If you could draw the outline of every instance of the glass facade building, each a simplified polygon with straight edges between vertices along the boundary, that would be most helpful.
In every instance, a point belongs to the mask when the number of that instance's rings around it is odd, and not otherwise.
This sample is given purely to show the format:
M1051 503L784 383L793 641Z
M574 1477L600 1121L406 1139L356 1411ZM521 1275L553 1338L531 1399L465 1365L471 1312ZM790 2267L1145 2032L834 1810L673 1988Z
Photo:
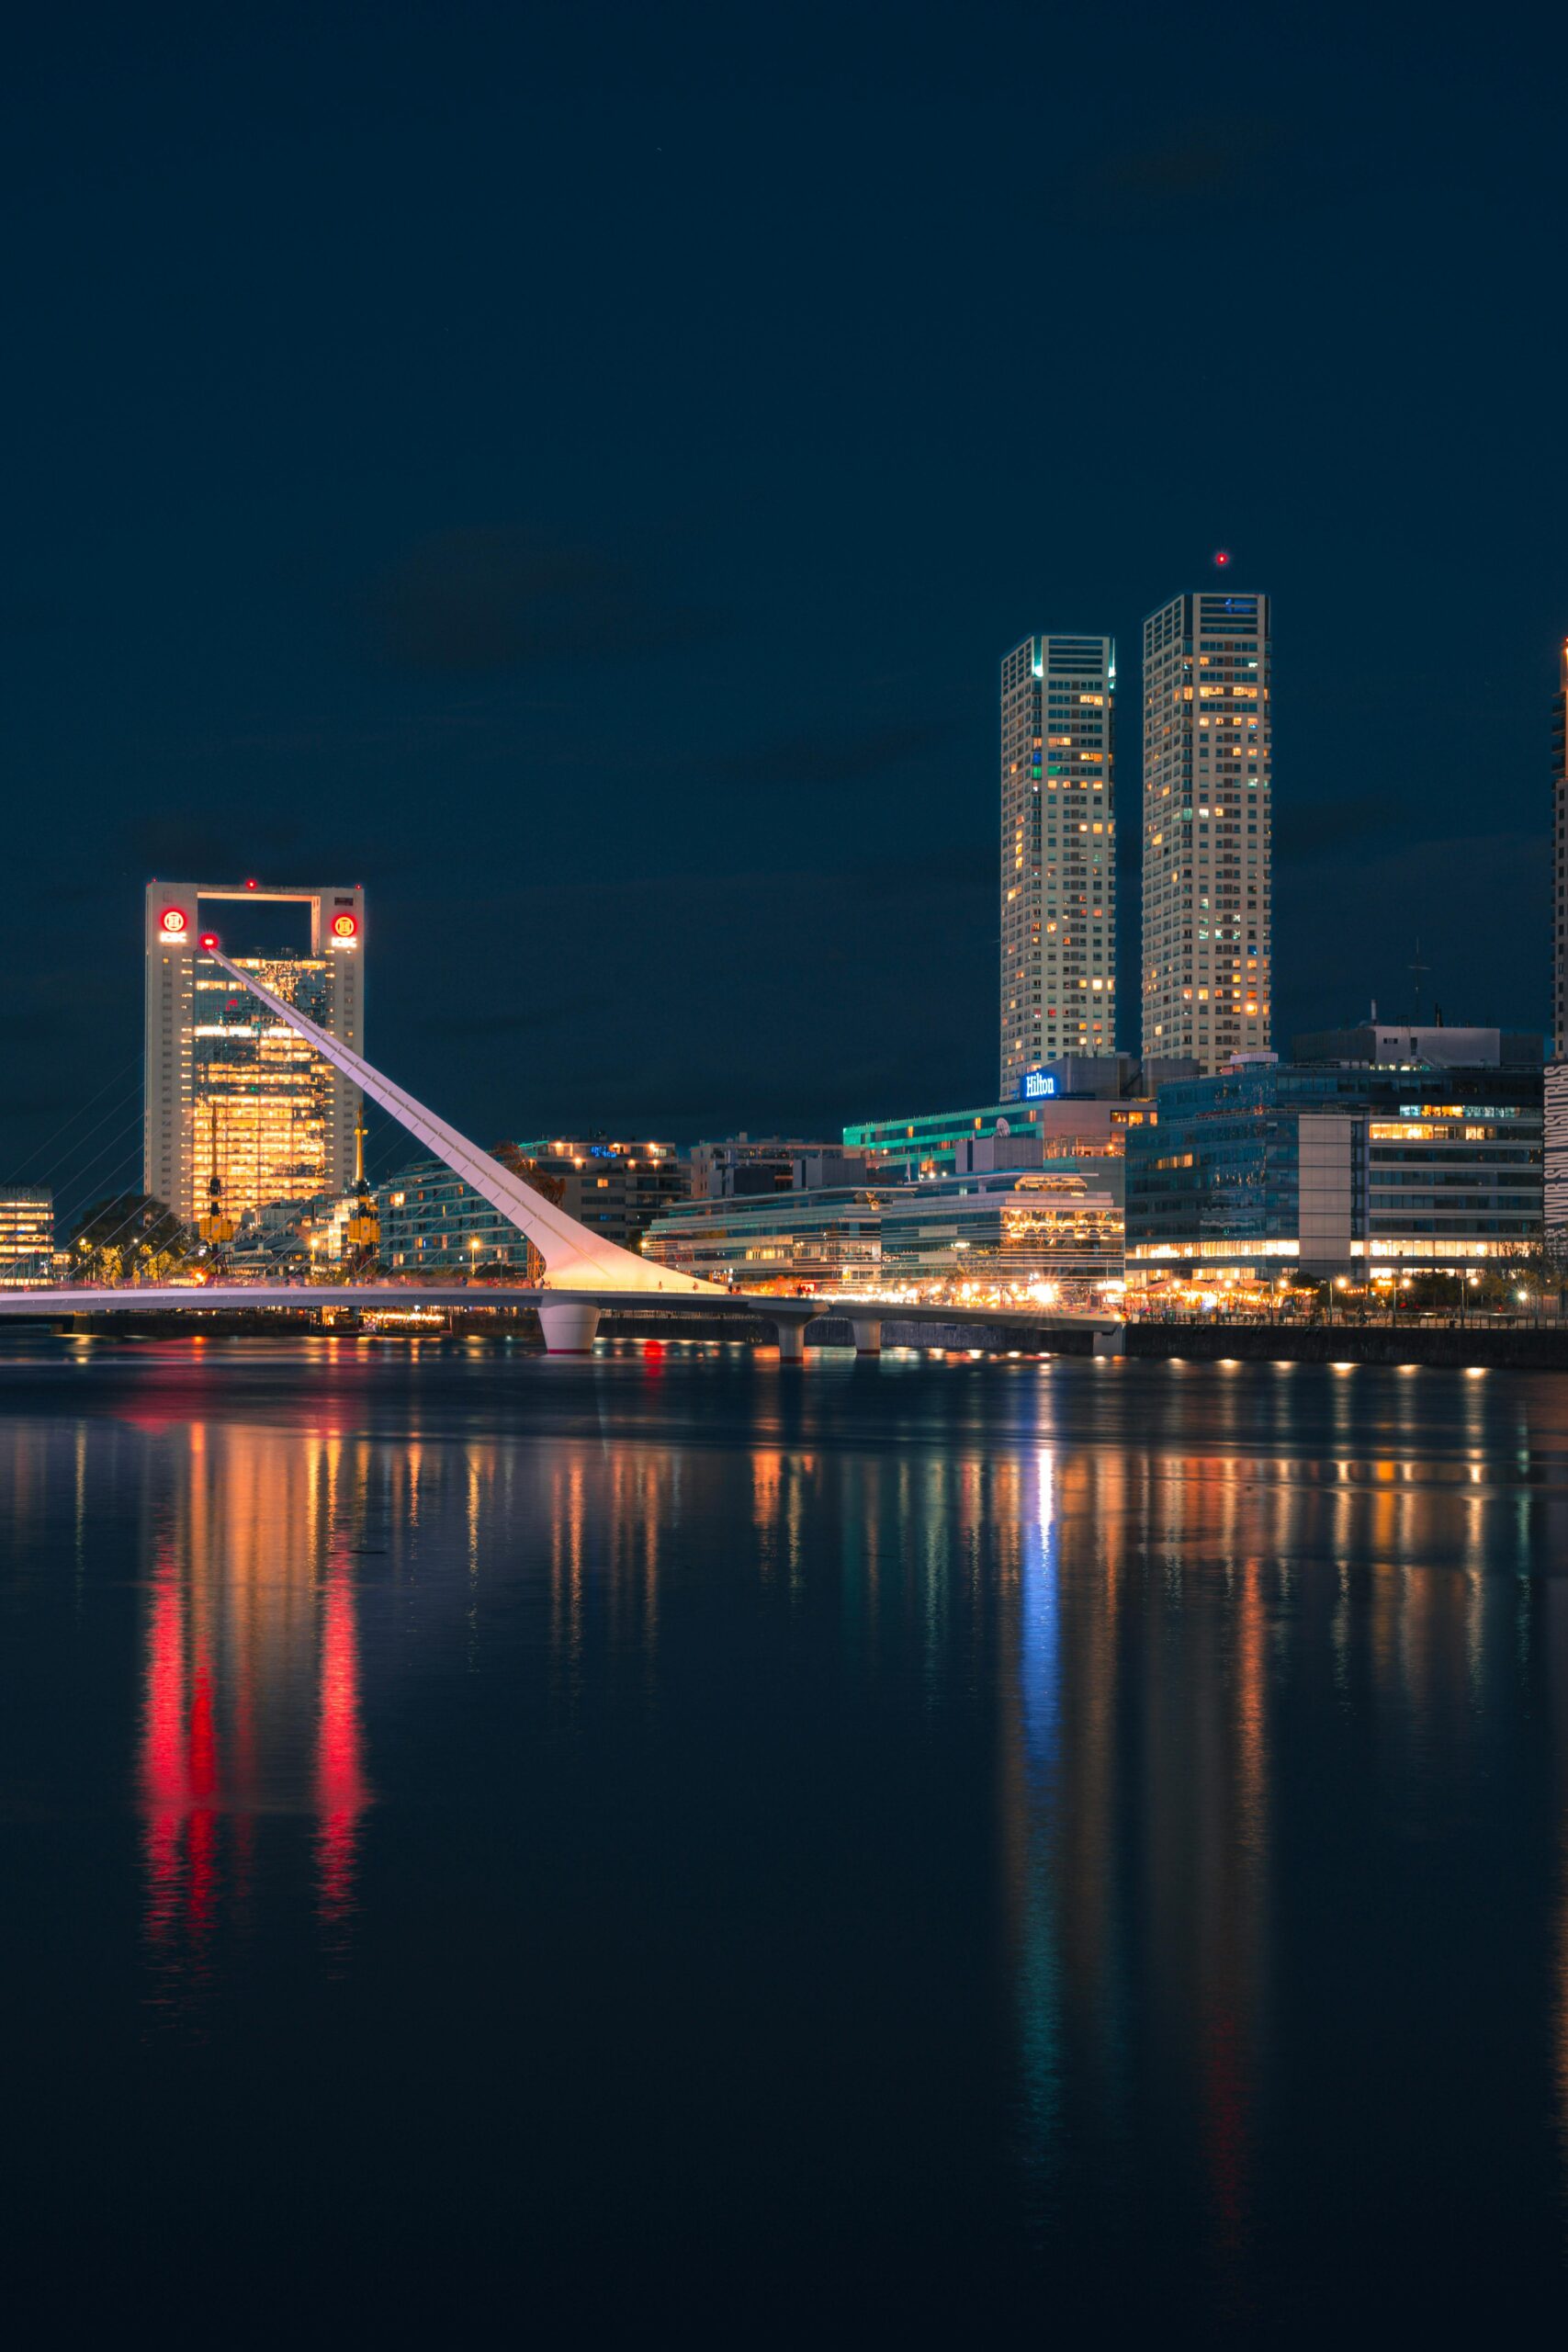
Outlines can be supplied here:
M236 1220L269 1203L309 1200L328 1189L332 1111L337 1075L307 1041L280 1023L219 968L209 956L198 954L195 963L191 1061L193 1134L189 1198L177 1213L188 1217L205 1211L212 1177L220 1180L224 1214ZM330 1009L329 970L324 958L283 956L234 960L279 997L324 1026Z
M874 1282L879 1268L884 1192L867 1186L850 1185L760 1194L686 1200L669 1207L648 1230L643 1241L643 1256L671 1269L748 1290L829 1286L855 1287Z
M523 1233L441 1160L425 1158L407 1165L376 1189L381 1232L379 1256L382 1268L394 1274L450 1273L479 1267L504 1267L521 1282L537 1281L540 1263Z
M1319 1272L1478 1266L1538 1242L1542 1221L1542 1073L1539 1067L1331 1069L1256 1065L1162 1089L1157 1128L1129 1132L1126 1165L1127 1271L1134 1283L1154 1273L1235 1268L1279 1274L1293 1264Z

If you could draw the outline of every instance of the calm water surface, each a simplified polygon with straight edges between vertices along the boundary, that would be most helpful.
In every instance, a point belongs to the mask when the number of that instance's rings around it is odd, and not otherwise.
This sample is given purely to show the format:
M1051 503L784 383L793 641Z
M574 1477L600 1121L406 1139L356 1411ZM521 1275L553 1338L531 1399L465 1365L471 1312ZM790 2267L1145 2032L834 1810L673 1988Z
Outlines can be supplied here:
M622 1353L575 1364L483 1348L73 1343L0 1340L0 1848L5 1873L3 2135L8 2294L168 2333L377 2334L753 2337L884 2331L1254 2339L1294 2323L1351 2334L1559 2325L1568 2225L1568 1381L1497 1374L821 1358L799 1372L740 1351Z

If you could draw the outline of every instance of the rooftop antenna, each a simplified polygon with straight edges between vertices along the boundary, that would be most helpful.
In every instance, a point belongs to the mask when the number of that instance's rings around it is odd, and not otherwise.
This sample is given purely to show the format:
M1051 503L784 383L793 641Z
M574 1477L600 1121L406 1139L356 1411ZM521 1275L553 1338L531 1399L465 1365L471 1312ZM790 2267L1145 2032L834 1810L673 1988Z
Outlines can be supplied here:
M1417 935L1414 958L1408 967L1413 976L1415 1003L1413 1025L1418 1027L1420 1023L1421 979L1431 968L1421 960L1420 942Z

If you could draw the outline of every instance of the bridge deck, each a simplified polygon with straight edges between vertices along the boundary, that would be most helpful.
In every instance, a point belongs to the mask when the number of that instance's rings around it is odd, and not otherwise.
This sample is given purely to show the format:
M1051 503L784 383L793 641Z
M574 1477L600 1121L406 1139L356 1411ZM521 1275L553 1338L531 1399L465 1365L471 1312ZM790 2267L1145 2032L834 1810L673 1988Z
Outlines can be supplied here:
M834 1295L829 1298L649 1291L547 1289L509 1284L331 1284L272 1283L253 1284L79 1286L0 1291L0 1319L54 1319L85 1314L289 1310L296 1312L329 1307L393 1310L432 1306L467 1309L591 1306L623 1317L651 1315L770 1321L797 1327L826 1317L968 1326L1106 1330L1116 1327L1114 1317L1037 1309L968 1306Z

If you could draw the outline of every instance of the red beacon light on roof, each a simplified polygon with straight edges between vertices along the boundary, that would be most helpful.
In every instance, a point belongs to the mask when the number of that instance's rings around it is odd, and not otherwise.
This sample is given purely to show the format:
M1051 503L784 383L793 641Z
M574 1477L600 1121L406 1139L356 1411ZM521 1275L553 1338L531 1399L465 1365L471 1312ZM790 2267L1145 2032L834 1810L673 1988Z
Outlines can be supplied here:
M1216 551L1213 557L1213 561L1216 567L1222 569L1228 567L1232 559L1228 549L1221 549Z
M253 877L246 880L245 887L248 889L255 889L258 886L256 879Z
M213 950L219 947L220 943L218 933L208 932L200 934L199 944L203 950Z

